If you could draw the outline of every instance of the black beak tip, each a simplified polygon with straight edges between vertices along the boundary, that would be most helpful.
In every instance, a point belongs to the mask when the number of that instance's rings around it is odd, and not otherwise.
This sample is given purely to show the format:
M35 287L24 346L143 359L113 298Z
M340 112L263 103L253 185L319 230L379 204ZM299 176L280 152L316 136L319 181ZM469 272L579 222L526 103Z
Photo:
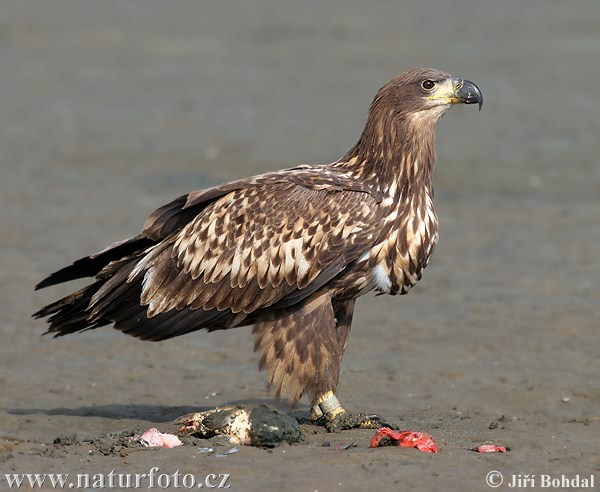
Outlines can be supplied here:
M477 85L470 81L464 80L462 85L458 91L456 95L462 100L464 104L478 104L479 110L480 112L483 105L483 96L481 91Z

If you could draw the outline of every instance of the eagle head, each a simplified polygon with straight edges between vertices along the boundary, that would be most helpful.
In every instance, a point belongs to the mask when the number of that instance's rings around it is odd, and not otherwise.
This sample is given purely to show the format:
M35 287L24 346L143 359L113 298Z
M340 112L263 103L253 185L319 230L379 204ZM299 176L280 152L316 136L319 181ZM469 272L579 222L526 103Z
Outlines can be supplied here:
M395 116L410 116L422 120L430 120L433 124L437 122L453 104L478 104L480 110L484 101L481 91L473 82L460 78L454 77L447 73L434 69L418 68L402 73L393 79L380 89L373 102L372 110L380 110L384 107L393 112Z

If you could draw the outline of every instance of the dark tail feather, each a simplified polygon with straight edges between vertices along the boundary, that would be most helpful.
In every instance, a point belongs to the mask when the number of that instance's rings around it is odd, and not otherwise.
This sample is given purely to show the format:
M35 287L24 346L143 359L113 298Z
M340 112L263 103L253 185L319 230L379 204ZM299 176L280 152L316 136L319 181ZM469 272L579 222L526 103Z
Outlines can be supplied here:
M143 235L139 235L113 244L97 254L77 260L73 264L53 273L35 286L36 290L57 284L85 277L93 277L112 261L116 261L145 249L157 243Z
M72 264L50 275L36 286L36 290L57 284L85 277L96 277L95 282L41 309L32 316L36 318L48 317L49 328L47 332L57 337L114 323L116 328L138 338L150 340L160 340L177 336L202 328L221 329L228 327L228 320L236 317L231 313L210 312L188 310L184 313L174 310L151 319L147 317L147 306L140 305L143 274L128 282L128 277L140 257L147 253L149 248L158 244L171 234L179 230L211 202L235 188L230 186L209 189L194 193L194 199L189 203L187 194L156 210L147 220L141 234L113 244L96 254L77 260Z
M45 334L54 333L55 337L95 328L112 323L116 320L115 315L133 305L141 312L145 312L146 308L138 304L141 292L141 277L127 283L127 277L136 264L135 256L128 261L119 265L115 272L104 275L95 282L41 309L32 316L36 318L48 317L49 329ZM122 297L112 298L113 290Z
M147 314L148 306L140 304L144 275L140 274L128 281L130 274L137 264L138 257L134 255L114 262L102 271L95 282L41 309L32 316L39 318L48 317L49 328L45 334L52 334L56 337L92 329L114 323L114 328L142 340L157 341L175 337L204 328L213 331L250 323L250 318L243 320L229 310L219 311L215 309L208 311L185 308L180 310L174 309L149 318Z
M44 307L33 315L36 319L49 316L48 322L50 326L44 334L54 334L55 337L62 336L84 330L98 327L110 323L110 320L100 319L90 322L87 308L92 297L102 285L106 281L100 280L87 286L76 292Z

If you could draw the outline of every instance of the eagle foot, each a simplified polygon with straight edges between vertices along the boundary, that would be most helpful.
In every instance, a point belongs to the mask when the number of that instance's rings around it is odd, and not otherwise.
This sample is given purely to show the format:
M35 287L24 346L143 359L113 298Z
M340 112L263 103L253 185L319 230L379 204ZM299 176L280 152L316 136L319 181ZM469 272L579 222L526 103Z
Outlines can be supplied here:
M322 422L317 422L317 423L325 426L328 431L333 433L353 429L378 429L382 427L388 427L393 429L397 429L397 426L392 425L385 419L377 415L360 413L347 413L345 412L331 419L327 418L322 419Z
M329 432L337 432L352 429L377 429L383 426L397 429L383 418L377 415L368 415L361 413L347 413L331 390L318 397L311 410L311 421L316 424L326 427Z

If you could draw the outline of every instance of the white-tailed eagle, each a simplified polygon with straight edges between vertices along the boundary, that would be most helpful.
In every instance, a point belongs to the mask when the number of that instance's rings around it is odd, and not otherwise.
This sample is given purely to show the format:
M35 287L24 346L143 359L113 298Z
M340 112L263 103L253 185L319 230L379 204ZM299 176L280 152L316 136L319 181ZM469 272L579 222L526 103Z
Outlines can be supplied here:
M393 295L405 293L419 280L438 239L438 226L433 201L432 175L435 157L434 141L436 125L452 104L482 104L482 95L475 83L432 69L415 69L403 73L382 87L372 101L365 128L358 142L342 159L327 165L307 165L239 180L179 197L150 214L140 234L110 246L47 277L36 289L84 277L93 277L95 281L80 290L39 310L34 317L49 317L49 333L59 336L107 325L144 340L159 341L203 329L210 331L253 325L261 369L268 369L270 386L278 397L288 397L292 404L307 394L313 406L313 417L340 415L343 411L334 394L351 324L355 299L371 291Z

